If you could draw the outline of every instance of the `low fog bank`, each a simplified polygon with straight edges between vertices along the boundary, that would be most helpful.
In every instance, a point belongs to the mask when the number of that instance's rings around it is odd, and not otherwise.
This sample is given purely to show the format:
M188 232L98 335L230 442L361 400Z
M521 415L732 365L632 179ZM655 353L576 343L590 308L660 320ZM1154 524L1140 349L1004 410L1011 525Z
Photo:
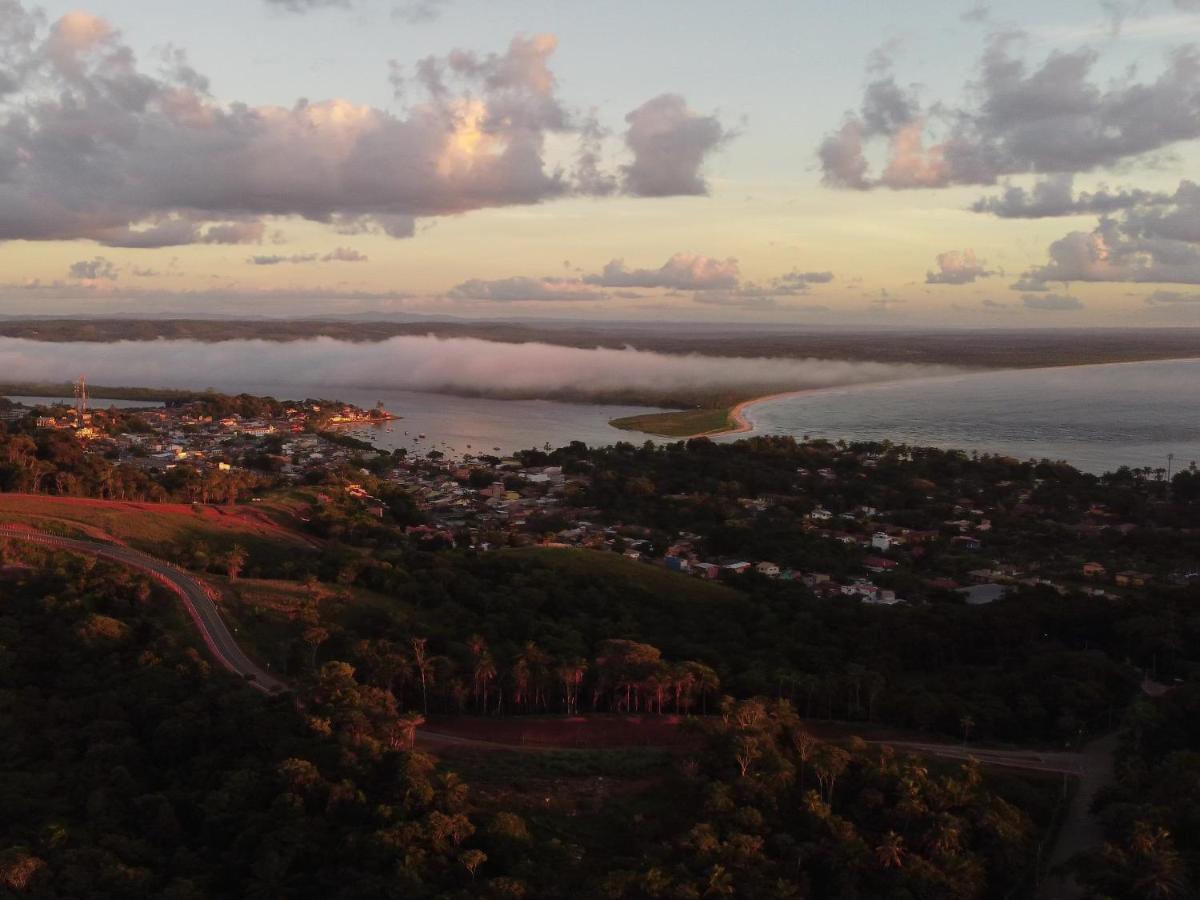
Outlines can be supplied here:
M668 354L630 349L586 349L539 343L509 344L470 338L403 336L368 345L321 338L285 343L244 339L214 343L174 340L55 344L0 337L0 381L66 382L84 374L90 382L110 386L168 387L241 391L257 385L297 386L297 393L334 397L340 389L411 390L514 399L563 399L684 406L774 392L896 380L950 373L957 370L947 366L815 359L745 358Z

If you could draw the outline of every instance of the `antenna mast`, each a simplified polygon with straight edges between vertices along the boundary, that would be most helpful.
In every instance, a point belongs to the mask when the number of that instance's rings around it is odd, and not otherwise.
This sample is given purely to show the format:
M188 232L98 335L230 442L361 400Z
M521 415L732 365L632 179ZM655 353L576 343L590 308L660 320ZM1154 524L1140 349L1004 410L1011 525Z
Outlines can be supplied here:
M88 413L88 403L89 401L85 377L82 374L74 384L75 409L81 422Z

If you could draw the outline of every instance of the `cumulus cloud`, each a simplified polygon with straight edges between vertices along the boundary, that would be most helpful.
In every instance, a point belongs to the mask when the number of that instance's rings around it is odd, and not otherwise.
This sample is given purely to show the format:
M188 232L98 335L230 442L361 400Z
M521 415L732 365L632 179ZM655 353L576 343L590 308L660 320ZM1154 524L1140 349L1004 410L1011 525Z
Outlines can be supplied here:
M926 284L937 284L960 285L975 282L978 278L989 277L995 273L986 269L986 263L977 259L974 250L967 249L962 251L949 251L939 254L936 258L938 272L927 272Z
M1049 262L1025 272L1018 284L1018 289L1054 282L1080 281L1200 284L1200 185L1184 179L1169 199L1123 210L1117 217L1102 216L1093 231L1072 231L1048 247Z
M463 50L418 61L412 82L421 95L401 115L342 99L297 102L289 107L217 102L208 92L207 80L178 52L167 54L165 71L148 75L119 31L102 19L80 12L69 13L50 25L16 0L0 0L0 240L90 240L113 247L145 248L197 243L250 243L262 241L266 217L303 217L347 234L378 232L397 237L412 236L417 218L457 214L483 208L533 204L575 193L605 193L615 180L596 169L584 185L545 160L548 136L578 134L595 144L603 135L585 127L561 100L550 62L558 43L552 35L517 36L502 53L480 54ZM728 135L715 118L693 114L680 97L666 94L631 112L627 140L634 157L624 176L629 192L650 196L704 192L702 162ZM296 0L278 5L299 11L328 2Z
M970 207L974 212L989 213L1001 218L1040 218L1087 214L1104 214L1139 206L1169 203L1170 195L1135 189L1111 191L1103 185L1094 192L1081 192L1076 195L1073 188L1074 178L1073 173L1061 173L1039 179L1029 191L1018 185L1008 185L1000 195L981 198Z
M448 292L447 296L455 300L508 302L546 301L555 302L592 301L605 299L608 295L577 279L540 278L519 276L494 280L471 279L458 285Z
M211 385L226 389L244 389L246 385L294 384L299 364L309 384L328 394L351 388L418 390L502 397L608 396L631 391L665 394L713 389L754 391L800 389L885 381L947 373L954 370L938 366L805 359L741 358L665 354L631 349L588 349L533 343L509 344L473 339L441 339L430 336L408 336L365 345L324 338L286 343L258 341L196 342L188 341L54 344L17 339L0 339L0 370L15 381L57 378L63 370L85 371L94 383L181 386Z
M1077 297L1050 293L1042 294L1036 293L1023 295L1022 302L1025 308L1030 310L1051 312L1074 311L1084 309L1084 304Z
M104 257L98 256L90 260L80 260L69 265L68 274L70 278L85 280L116 280L118 276L118 269L111 261Z
M609 262L600 273L585 276L584 280L587 284L623 288L663 288L681 290L702 290L731 288L737 286L740 280L738 261L731 257L723 260L699 254L677 253L656 269L628 269L623 260L615 259Z
M625 134L625 140L634 157L633 162L622 167L623 188L626 192L635 196L652 197L707 194L709 189L702 170L708 156L733 136L716 117L701 115L691 110L682 96L675 94L664 94L650 100L626 116L629 127Z
M1026 173L1079 173L1110 166L1200 135L1200 50L1190 45L1170 52L1158 77L1138 82L1131 77L1106 85L1092 75L1099 56L1090 48L1053 52L1033 69L1014 53L1021 36L1008 33L994 36L982 56L977 78L965 87L969 102L959 106L940 102L922 107L912 89L902 87L888 71L875 71L859 106L817 148L827 185L848 188L932 188L960 184L992 184L1002 176ZM878 175L871 175L866 148L876 142L887 146L886 164Z

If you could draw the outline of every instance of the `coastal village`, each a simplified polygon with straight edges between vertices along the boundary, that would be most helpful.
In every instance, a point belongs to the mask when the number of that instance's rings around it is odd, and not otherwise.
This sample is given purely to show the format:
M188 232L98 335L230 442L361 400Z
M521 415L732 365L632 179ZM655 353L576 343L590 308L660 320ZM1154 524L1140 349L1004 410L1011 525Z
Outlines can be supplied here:
M185 403L134 409L91 409L84 393L73 406L31 407L5 403L0 418L12 422L32 419L36 429L69 433L91 452L116 463L158 473L185 472L197 487L194 499L202 503L222 497L212 476L249 474L265 485L311 487L316 506L345 506L342 513L389 521L389 505L377 496L381 484L406 495L419 521L403 524L410 541L430 549L455 548L486 552L503 547L538 545L618 554L636 564L659 566L700 579L760 578L803 583L818 597L886 606L955 594L968 604L990 603L1018 589L1042 589L1102 596L1159 581L1184 584L1200 579L1200 561L1183 559L1147 572L1143 555L1116 550L1111 537L1136 540L1139 524L1096 502L1064 524L1076 544L1095 547L1094 555L1045 558L1014 546L1012 532L1023 519L1053 515L1036 500L1040 480L1023 486L1000 481L990 501L979 496L945 497L940 485L928 483L928 514L920 517L853 501L877 466L906 461L912 451L830 447L826 466L797 467L785 492L724 498L723 517L742 526L787 511L798 539L828 543L838 564L825 568L801 565L804 554L755 559L719 552L700 530L656 528L588 502L593 477L586 466L556 464L539 450L508 457L479 452L452 457L430 447L424 435L412 435L410 449L378 450L365 438L400 425L381 405L367 411L348 404L311 400L292 403ZM700 498L682 493L659 498L684 507ZM1142 472L1136 476L1153 483L1156 473ZM342 472L333 489L328 474Z

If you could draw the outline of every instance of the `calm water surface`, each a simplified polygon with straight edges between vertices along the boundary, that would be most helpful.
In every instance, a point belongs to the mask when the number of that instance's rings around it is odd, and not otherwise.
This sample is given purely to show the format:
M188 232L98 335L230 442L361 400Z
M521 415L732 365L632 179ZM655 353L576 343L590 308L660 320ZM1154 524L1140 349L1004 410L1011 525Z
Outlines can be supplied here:
M814 392L766 401L747 410L755 433L881 441L1004 453L1020 458L1065 459L1085 471L1102 472L1124 465L1166 467L1168 454L1175 454L1174 469L1200 459L1200 360L1154 362L981 373Z
M1200 459L1200 360L1174 361L982 373L822 390L758 403L747 411L755 433L882 441L1004 453L1020 458L1064 459L1087 471L1100 472L1124 465L1161 467L1173 453L1175 469ZM405 447L418 453L436 449L450 455L502 452L506 454L529 447L560 446L577 439L594 446L622 440L640 442L647 436L615 429L607 424L611 418L657 411L646 407L604 406L546 401L503 401L376 388L333 388L297 379L287 384L224 384L216 373L207 373L200 380L224 390L273 395L282 399L332 397L370 408L379 400L404 419L358 432L385 449ZM143 405L131 402L111 401L116 406Z

